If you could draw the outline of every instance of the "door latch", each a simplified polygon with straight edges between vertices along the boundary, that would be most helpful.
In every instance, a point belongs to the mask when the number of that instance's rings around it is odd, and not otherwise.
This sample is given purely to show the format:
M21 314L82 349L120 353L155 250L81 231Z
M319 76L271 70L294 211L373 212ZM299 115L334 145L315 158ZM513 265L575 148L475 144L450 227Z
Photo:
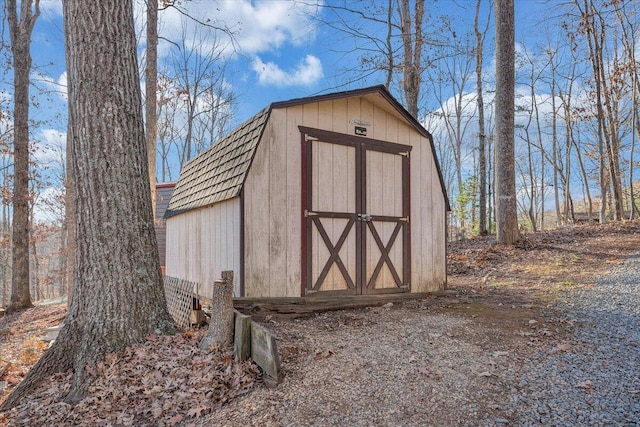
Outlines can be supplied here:
M358 220L362 221L369 222L372 220L372 216L368 214L358 214Z

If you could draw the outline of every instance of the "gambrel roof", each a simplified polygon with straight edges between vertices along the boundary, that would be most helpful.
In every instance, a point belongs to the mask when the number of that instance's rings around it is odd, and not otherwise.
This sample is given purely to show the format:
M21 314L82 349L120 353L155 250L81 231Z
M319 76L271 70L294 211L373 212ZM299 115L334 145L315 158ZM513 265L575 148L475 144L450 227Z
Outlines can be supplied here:
M226 136L186 164L183 168L166 212L166 218L185 211L211 205L215 203L239 196L243 184L257 145L269 116L270 108L265 108Z
M432 151L447 209L451 210L432 138L428 131L398 103L383 85L370 87L273 103L239 126L229 134L196 157L184 165L164 217L169 217L190 210L204 207L239 196L243 186L260 139L273 109L350 97L357 97L361 96L378 105L382 103L408 122L420 133L430 141Z

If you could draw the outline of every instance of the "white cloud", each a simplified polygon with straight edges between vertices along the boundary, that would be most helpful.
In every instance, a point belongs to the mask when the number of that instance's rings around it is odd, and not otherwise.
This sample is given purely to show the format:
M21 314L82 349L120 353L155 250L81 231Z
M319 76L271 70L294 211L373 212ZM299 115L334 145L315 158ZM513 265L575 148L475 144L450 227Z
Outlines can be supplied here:
M175 8L169 8L159 13L159 33L164 38L176 42L184 31L190 37L198 31L208 32L209 46L205 42L198 50L210 51L213 44L223 45L227 54L238 53L252 56L258 53L274 51L286 45L299 46L312 41L315 37L316 24L312 18L319 8L315 5L281 0L260 1L238 0L228 0L215 2L193 0L179 5L185 13L181 12ZM221 31L196 23L193 19L185 18L186 14L212 27L227 28L233 33L234 43L230 42L228 36ZM170 45L162 42L159 50L161 55ZM187 28L183 29L183 23L187 23ZM199 46L200 40L194 40Z
M64 158L66 151L66 133L55 129L43 129L40 133L40 137L37 142L34 143L34 149L33 158L39 165L52 167L59 167L64 160Z
M259 75L259 83L264 85L287 86L305 86L314 84L323 77L323 71L321 61L316 57L312 55L307 55L292 71L283 71L278 65L273 62L264 62L257 56L252 64L252 69Z
M42 16L46 19L53 19L56 17L61 17L63 14L63 6L61 0L40 0L40 7Z

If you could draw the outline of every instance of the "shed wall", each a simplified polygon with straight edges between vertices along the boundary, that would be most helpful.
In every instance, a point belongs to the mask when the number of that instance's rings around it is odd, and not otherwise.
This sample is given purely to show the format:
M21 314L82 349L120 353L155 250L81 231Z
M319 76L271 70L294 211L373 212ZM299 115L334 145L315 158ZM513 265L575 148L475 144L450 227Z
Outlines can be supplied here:
M236 197L204 208L190 211L168 218L166 227L167 233L167 242L172 242L166 249L166 275L181 278L201 284L199 291L200 295L210 299L213 291L212 287L214 280L219 279L222 271L234 270L234 296L240 296L240 241L240 226L241 210L240 198Z
M158 184L156 187L156 197L155 230L158 247L160 262L160 264L163 268L166 264L166 220L164 219L164 215L170 200L175 184Z
M267 124L245 184L245 296L292 297L301 295L301 138L298 125L353 135L355 121L367 123L367 137L412 146L411 159L411 292L427 292L444 288L446 282L445 213L446 207L429 140L419 133L396 112L383 109L379 105L388 105L378 94L368 100L363 97L341 99L274 109Z

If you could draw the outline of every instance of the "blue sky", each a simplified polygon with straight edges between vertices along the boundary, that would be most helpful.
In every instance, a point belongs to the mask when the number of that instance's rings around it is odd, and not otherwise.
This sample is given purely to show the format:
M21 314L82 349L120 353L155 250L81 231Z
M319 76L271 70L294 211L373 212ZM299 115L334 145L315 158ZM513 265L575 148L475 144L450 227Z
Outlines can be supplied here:
M235 32L234 49L228 48L225 59L228 67L227 81L237 95L236 123L240 123L271 102L313 95L320 93L383 83L383 77L379 75L356 81L350 81L354 76L345 70L357 63L357 52L344 53L355 47L354 40L322 24L322 20L327 18L326 8L316 6L316 0L292 1L265 0L233 0L219 1L205 0L182 2L186 10L201 21L220 26L224 23ZM55 92L50 94L51 100L39 111L31 111L35 116L46 120L54 112L63 114L66 107L64 93L66 81L62 19L62 4L60 0L41 0L42 13L34 29L32 48L34 83L43 89ZM535 0L518 0L516 6L518 40L531 40L540 28L544 14L549 12L549 3ZM428 5L427 10L432 16L447 15L454 17L454 24L463 32L472 28L475 5L475 0L438 0ZM160 11L160 37L176 42L181 36L181 23L186 21L175 9ZM166 60L171 47L170 42L160 41L160 62ZM143 4L138 0L136 11L138 29L142 28L144 16ZM358 6L357 2L329 0L328 4ZM54 129L65 132L64 120L59 120ZM188 33L198 25L187 19ZM491 3L483 1L483 17ZM489 30L488 44L492 43L493 31ZM140 45L144 49L145 41L142 33Z
M281 1L273 0L259 1L235 0L219 1L205 0L183 2L184 8L201 21L216 25L227 24L235 33L235 49L228 48L226 59L230 70L227 77L238 96L239 108L236 115L239 123L271 102L312 95L328 91L382 83L382 76L376 76L344 86L349 77L343 71L357 61L356 54L344 54L353 45L353 41L322 24L320 20L327 15L324 8L316 6L315 0L297 1ZM64 91L65 74L61 0L41 0L42 14L35 27L32 46L35 72L48 82L50 88ZM472 28L475 0L439 0L429 5L428 10L433 16L450 15L455 17L455 23L462 31ZM536 0L518 0L516 6L517 22L516 29L522 38L531 39L533 30L542 20L541 15L549 10L549 3L544 4ZM174 42L180 38L182 15L173 9L160 12L160 36ZM160 41L160 61L166 58L171 47L170 43ZM141 3L135 8L140 29L143 18L143 7ZM358 2L328 1L332 4L353 6ZM483 5L483 17L490 3L485 1ZM198 25L188 21L189 31ZM140 46L144 49L145 41L142 33ZM491 30L489 40L494 36Z
M210 0L196 1L181 2L191 16L213 26L227 26L235 33L232 43L225 35L197 24L172 8L159 12L159 33L162 39L159 48L160 69L184 33L194 42L193 51L205 51L214 40L220 44L221 60L226 65L225 84L234 91L236 99L232 126L241 123L271 102L384 83L384 77L378 73L358 79L357 67L363 41L357 41L322 22L332 18L323 3L317 4L316 0L283 1L275 0ZM40 96L40 107L31 110L32 117L46 122L33 136L41 143L37 155L44 160L55 162L64 146L66 127L66 76L62 20L62 4L60 0L41 0L42 14L35 26L32 45L33 66L32 82L45 93ZM552 1L516 0L516 40L520 49L539 43L548 34L558 30L546 28L545 19L554 14L553 8L560 3ZM427 3L427 14L431 14L432 23L438 23L440 15L451 17L454 28L460 35L472 30L476 0L440 0ZM488 82L492 79L494 30L492 25L487 34L485 67ZM144 2L136 0L136 23L140 38L140 56L144 51ZM327 0L330 5L360 8L361 3L347 0ZM437 108L437 104L427 89L421 111ZM485 20L492 3L483 0L481 16ZM364 20L350 21L355 29L368 25ZM352 19L353 15L338 13L347 19ZM361 9L365 14L371 11Z

